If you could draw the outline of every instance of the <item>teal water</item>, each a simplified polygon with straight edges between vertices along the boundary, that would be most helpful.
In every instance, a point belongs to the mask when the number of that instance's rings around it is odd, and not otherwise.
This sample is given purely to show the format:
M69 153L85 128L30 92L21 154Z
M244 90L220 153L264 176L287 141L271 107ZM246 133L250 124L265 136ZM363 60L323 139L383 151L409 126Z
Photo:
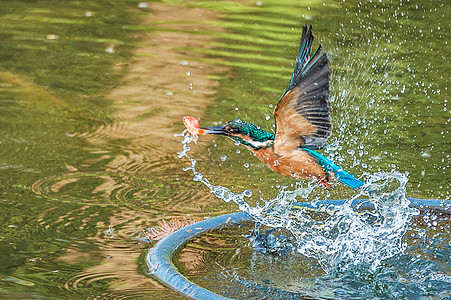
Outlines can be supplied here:
M180 140L172 135L183 130L181 118L185 115L201 116L201 126L241 118L271 130L273 106L288 83L303 24L313 23L316 43L321 43L331 59L332 114L334 132L327 150L330 157L356 176L382 171L408 172L407 197L450 199L450 156L449 61L450 4L446 1L375 1L361 3L357 1L312 1L304 3L292 1L235 2L188 1L148 2L125 1L1 1L0 6L0 204L2 208L0 223L0 294L4 298L132 298L171 299L178 296L148 276L141 258L149 246L134 239L143 228L156 226L158 221L183 216L202 218L236 210L236 205L224 203L199 186L183 168L187 162L176 158ZM255 190L253 202L276 195L280 186L296 184L292 179L282 178L264 167L247 152L224 139L200 139L192 149L201 171L213 182L237 191L249 188ZM346 187L338 186L329 192L314 190L318 199L348 197L351 193Z

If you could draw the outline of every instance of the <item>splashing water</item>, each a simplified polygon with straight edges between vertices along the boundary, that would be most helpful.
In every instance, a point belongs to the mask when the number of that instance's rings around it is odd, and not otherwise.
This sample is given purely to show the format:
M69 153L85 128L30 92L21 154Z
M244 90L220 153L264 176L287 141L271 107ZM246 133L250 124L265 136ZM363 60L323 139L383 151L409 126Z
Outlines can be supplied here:
M396 172L391 173L380 173L369 175L366 183L361 189L341 206L336 206L326 210L330 217L323 221L314 220L305 215L304 211L298 211L294 213L293 221L289 229L296 238L298 252L307 256L316 258L326 272L330 272L338 266L368 264L370 271L374 272L383 260L403 252L408 245L402 243L402 238L408 228L411 218L417 214L417 210L409 207L409 201L405 196L405 186L408 180L406 175ZM355 206L351 205L353 201L360 198L367 198L374 205L374 209L360 210L359 205Z
M261 206L250 206L245 199L252 197L252 191L248 189L240 193L234 193L226 187L213 185L199 172L195 170L196 160L186 155L191 149L187 146L194 138L185 132L175 136L183 136L183 150L177 153L179 158L185 157L191 162L191 166L184 168L184 172L190 170L194 173L193 180L203 183L218 198L228 202L232 201L236 203L239 209L251 215L256 222L256 234L261 225L291 233L292 237L288 238L283 234L279 236L271 235L273 245L290 245L303 255L316 259L324 270L329 273L338 268L342 269L354 265L367 265L369 272L374 272L383 260L405 251L407 245L402 243L402 238L408 228L411 218L419 213L416 209L408 207L409 201L406 197L405 186L408 180L407 175L398 172L367 174L367 181L356 193L342 205L318 206L318 211L328 215L323 221L312 217L307 209L296 209L291 206L298 196L307 199L316 185L310 183L304 188L298 182L293 190L289 190L285 187L281 187L276 197L267 201ZM367 199L372 205L373 209L362 209L365 202L352 206L353 201L358 199Z

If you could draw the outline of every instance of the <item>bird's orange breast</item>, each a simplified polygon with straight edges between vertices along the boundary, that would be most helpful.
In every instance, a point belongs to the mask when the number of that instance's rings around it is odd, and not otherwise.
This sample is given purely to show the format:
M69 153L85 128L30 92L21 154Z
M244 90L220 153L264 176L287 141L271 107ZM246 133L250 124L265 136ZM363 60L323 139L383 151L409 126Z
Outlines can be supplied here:
M316 179L328 188L331 184L328 184L329 178L326 172L322 168L309 154L301 150L294 150L287 153L275 153L273 147L269 147L251 151L264 163L264 164L274 171L282 175L300 179Z

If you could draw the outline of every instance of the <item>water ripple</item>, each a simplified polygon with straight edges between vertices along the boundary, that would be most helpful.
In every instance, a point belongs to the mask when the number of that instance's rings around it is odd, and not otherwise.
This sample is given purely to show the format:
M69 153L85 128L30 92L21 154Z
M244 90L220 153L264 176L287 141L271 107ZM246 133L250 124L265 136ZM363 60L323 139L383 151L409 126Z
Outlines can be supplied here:
M153 175L149 178L126 174L102 172L97 173L81 172L70 173L46 177L38 180L31 185L32 192L39 196L49 200L82 204L106 206L114 206L121 205L138 206L142 208L162 209L166 210L170 207L177 211L184 208L191 211L194 209L193 204L200 200L205 200L203 203L210 201L207 192L185 187L193 185L193 183L181 182L170 176L165 178L161 176L157 177Z
M89 173L77 172L43 178L35 182L31 188L34 193L48 199L66 202L87 203L92 204L109 205L124 204L134 201L153 201L150 199L161 197L170 197L172 193L166 188L154 180L146 178L140 178L130 175L110 173Z

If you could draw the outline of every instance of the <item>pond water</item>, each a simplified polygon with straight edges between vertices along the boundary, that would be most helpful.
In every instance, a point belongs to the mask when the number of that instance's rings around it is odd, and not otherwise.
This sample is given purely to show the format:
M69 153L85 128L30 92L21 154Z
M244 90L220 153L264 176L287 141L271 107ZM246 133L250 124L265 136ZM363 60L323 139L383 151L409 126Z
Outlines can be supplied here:
M303 24L312 24L316 38L314 47L320 43L331 59L331 101L334 130L325 153L357 177L381 171L408 172L407 197L450 199L451 161L449 89L449 42L451 2L447 1L272 1L184 1L144 2L131 0L109 1L49 1L0 1L0 216L0 297L5 298L134 298L173 299L179 296L148 276L143 257L149 246L135 239L144 228L156 226L159 221L186 216L200 219L237 210L237 205L216 199L205 186L192 181L192 174L182 171L190 163L177 157L181 139L172 135L183 130L182 117L186 115L201 117L201 126L226 122L237 117L260 125L271 132L273 121L272 110L290 78ZM293 187L297 181L272 173L245 150L224 139L200 138L190 152L198 161L197 168L213 182L237 191L249 188L254 191L253 203L276 196L281 186ZM338 186L330 191L315 188L309 200L347 198L353 193L346 187ZM442 266L450 276L449 260ZM449 233L441 237L449 243Z
M432 210L421 210L421 214L412 219L413 226L407 231L403 241L407 246L404 253L385 259L379 267L373 271L361 264L343 264L333 270L326 273L317 260L300 254L292 249L287 241L288 231L278 232L273 229L260 228L258 236L254 231L254 222L244 222L238 226L230 226L210 231L190 240L176 255L175 261L180 271L187 275L191 281L218 294L235 299L425 299L429 298L446 299L450 296L450 286L449 267L449 258L451 250L446 240L446 236L450 229L450 214ZM438 226L428 226L427 221L431 218L437 221ZM280 247L268 247L270 243L274 245L276 239ZM321 213L315 212L315 217L322 218Z

